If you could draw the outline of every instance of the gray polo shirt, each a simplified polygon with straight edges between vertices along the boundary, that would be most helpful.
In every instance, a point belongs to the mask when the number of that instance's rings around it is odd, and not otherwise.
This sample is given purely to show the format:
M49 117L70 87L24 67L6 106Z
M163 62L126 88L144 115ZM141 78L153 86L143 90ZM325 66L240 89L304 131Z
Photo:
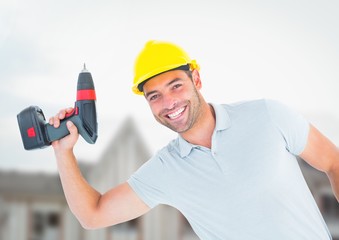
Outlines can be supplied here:
M228 105L213 105L216 115L216 125L212 138L212 145L211 149L200 146L192 145L179 136L158 152L135 173L131 176L128 182L135 192L151 209L159 204L165 204L175 207L187 218L196 234L203 240L249 239L305 239L310 240L331 239L329 232L304 179L295 157L301 153L306 145L309 128L309 124L304 118L277 102L270 100L258 100Z

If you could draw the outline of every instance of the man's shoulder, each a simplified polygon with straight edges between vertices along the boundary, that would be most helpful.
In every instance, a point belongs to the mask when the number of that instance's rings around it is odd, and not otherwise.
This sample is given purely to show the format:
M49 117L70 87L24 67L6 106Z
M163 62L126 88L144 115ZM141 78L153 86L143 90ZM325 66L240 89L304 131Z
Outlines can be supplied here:
M260 106L264 106L266 103L267 99L262 98L262 99L245 100L241 101L233 102L226 104L221 104L224 108L229 109L239 109L239 110L243 109L256 107Z
M270 121L268 105L271 100L265 99L254 99L256 100L251 100L231 103L218 105L214 107L216 111L217 121L221 122L222 121L228 121L230 126L236 126L248 127L252 124L258 125L266 124Z
M226 104L221 104L220 106L227 111L227 112L230 116L234 115L243 114L256 114L264 112L262 111L267 111L267 106L266 108L267 101L271 101L270 100L264 99L256 99L254 100L250 100L234 102Z

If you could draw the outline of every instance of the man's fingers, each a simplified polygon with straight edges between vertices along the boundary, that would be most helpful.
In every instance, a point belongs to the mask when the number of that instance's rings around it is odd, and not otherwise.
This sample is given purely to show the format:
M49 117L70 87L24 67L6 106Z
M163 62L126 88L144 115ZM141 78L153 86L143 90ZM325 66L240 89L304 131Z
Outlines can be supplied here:
M59 111L59 113L49 119L49 124L55 126L53 127L58 128L60 125L60 120L64 119L65 118L67 113L71 113L73 110L73 108L66 108L68 109L63 109Z
M60 110L58 116L59 119L64 119L66 114L66 109L62 109L64 110Z
M67 108L66 111L67 113L71 113L73 110L73 108L71 107Z
M55 126L53 127L58 128L60 124L60 119L56 116L52 117L49 119L49 124Z
M50 118L49 119L49 124L52 125L54 124L54 118L52 117Z

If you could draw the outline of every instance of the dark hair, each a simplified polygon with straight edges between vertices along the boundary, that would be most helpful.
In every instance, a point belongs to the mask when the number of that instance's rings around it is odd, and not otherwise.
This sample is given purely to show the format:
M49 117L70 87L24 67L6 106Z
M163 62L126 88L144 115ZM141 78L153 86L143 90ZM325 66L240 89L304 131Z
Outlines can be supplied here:
M187 65L183 65L176 68L165 71L157 74L147 79L142 82L137 86L139 91L142 92L143 92L143 87L146 82L152 78L161 74L167 72L175 70L181 70L185 71L185 72L188 76L188 77L192 79L192 73L191 73L189 64L185 64Z

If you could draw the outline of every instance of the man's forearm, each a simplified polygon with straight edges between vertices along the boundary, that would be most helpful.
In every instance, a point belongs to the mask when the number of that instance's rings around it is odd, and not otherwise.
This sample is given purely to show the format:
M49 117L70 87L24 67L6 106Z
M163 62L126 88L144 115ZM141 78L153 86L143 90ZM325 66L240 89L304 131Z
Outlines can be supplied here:
M327 172L327 174L331 184L333 192L339 204L339 159L337 159L337 163L331 168L331 170Z
M326 137L317 129L311 124L310 127L307 144L304 150L300 155L301 158L305 160L308 164L321 171L326 173L329 179L335 196L339 203L339 150L337 146L336 146Z
M68 151L63 153L56 153L57 163L58 168L61 181L65 196L69 206L72 212L77 218L83 227L87 228L90 223L88 222L93 220L94 212L101 197L101 194L91 187L83 177L79 168L75 157L72 151Z

